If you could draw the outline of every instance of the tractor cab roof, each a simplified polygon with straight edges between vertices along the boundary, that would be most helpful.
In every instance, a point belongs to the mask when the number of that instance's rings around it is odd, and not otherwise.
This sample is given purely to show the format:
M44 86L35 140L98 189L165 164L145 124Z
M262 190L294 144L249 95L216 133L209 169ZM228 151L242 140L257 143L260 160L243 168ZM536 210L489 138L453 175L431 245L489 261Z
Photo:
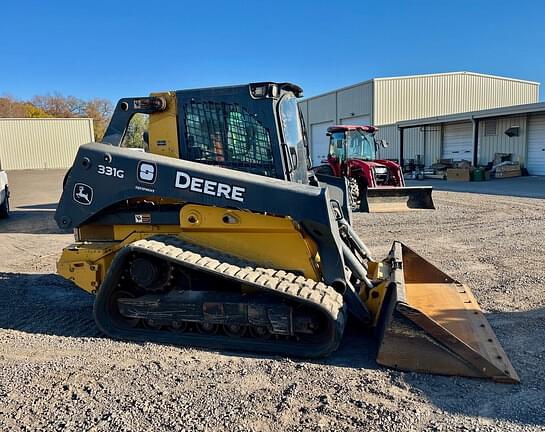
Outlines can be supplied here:
M377 129L379 128L372 126L350 125L333 125L335 126L330 126L327 130L327 132L332 133L339 132L354 131L358 130L362 132L373 133L379 130Z

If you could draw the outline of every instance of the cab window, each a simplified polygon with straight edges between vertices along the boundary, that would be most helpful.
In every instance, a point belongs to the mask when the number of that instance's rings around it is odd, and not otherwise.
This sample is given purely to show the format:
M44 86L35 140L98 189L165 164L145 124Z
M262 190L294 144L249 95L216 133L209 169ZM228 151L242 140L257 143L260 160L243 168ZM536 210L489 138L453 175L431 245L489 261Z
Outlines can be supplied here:
M230 104L214 102L200 102L192 101L184 105L185 131L185 136L190 160L213 164L272 177L277 176L274 169L271 140L269 132L259 121L256 117L237 104Z
M345 149L344 142L345 136L344 132L335 132L331 134L330 138L329 155L336 157L340 160L344 160L345 156Z

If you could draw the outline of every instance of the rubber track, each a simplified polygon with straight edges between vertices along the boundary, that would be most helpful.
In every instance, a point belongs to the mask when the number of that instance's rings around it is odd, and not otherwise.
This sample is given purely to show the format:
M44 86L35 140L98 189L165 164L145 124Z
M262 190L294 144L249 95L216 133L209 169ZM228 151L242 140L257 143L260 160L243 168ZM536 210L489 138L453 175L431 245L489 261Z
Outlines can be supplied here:
M157 236L137 241L127 246L117 254L105 280L103 286L111 279L118 277L119 265L115 265L116 261L123 260L127 253L142 253L155 256L181 266L190 268L233 281L307 305L319 310L329 318L333 330L329 341L325 340L320 346L296 346L298 342L269 342L252 338L238 338L239 347L236 338L221 337L226 340L218 346L209 345L205 340L218 341L218 337L197 335L202 341L198 342L192 341L187 344L216 348L227 348L273 352L308 357L314 357L326 355L335 350L338 346L343 333L346 319L346 309L341 295L328 285L282 270L258 267L253 263L213 249L199 246L171 236ZM150 333L150 331L140 330L131 336L128 330L120 335L105 322L100 310L105 303L101 296L102 289L100 289L95 304L95 318L99 327L109 336L142 340L136 333ZM157 342L178 343L168 331L156 331L154 333L161 333L161 337L155 338ZM180 342L190 338L195 339L196 335L188 335L189 338L180 337ZM149 341L154 337L147 337ZM166 332L170 337L164 336Z

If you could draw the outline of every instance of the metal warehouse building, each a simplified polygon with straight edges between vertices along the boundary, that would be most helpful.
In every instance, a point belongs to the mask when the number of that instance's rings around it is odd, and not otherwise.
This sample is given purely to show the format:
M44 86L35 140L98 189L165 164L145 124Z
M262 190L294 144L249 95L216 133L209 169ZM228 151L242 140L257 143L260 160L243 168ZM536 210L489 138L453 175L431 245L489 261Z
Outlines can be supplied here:
M465 160L471 161L475 165L485 165L494 159L495 153L511 154L514 161L520 162L521 166L526 168L530 175L545 175L545 103L535 103L437 117L400 122L398 126L403 133L403 138L398 149L400 158L405 160L414 159L419 155L424 156L427 151L444 159ZM405 143L409 136L411 141L408 147Z
M71 166L79 146L82 144L94 141L93 120L89 118L0 118L0 166L5 170L57 168L67 168Z
M539 83L502 77L466 72L446 73L388 78L377 78L300 101L300 106L309 131L313 164L318 164L327 155L328 139L326 135L327 128L334 124L370 124L380 127L378 137L387 140L391 146L381 150L380 157L391 159L400 159L400 137L397 122L516 105L534 103L538 101ZM418 154L425 158L425 164L430 165L441 157L436 143L441 140L443 132L447 137L447 141L454 146L458 136L467 133L467 129L458 129L453 126L444 131L440 128L427 129L424 133L417 128L408 129L404 136L404 148L406 157ZM419 151L422 144L428 151Z

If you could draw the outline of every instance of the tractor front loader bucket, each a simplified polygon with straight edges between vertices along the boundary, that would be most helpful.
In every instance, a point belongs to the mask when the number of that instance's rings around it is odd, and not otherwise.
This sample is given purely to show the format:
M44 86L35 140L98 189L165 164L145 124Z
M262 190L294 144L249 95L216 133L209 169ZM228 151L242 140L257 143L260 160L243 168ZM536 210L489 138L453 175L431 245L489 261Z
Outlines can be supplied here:
M419 209L435 209L432 197L432 186L425 186L423 187L386 187L368 188L361 198L360 207L360 211L373 213L378 212L392 212L407 211Z
M453 279L403 244L396 241L388 258L391 268L391 277L378 318L377 327L379 342L377 362L383 365L403 370L438 374L485 378L504 383L519 383L519 378L469 288Z

